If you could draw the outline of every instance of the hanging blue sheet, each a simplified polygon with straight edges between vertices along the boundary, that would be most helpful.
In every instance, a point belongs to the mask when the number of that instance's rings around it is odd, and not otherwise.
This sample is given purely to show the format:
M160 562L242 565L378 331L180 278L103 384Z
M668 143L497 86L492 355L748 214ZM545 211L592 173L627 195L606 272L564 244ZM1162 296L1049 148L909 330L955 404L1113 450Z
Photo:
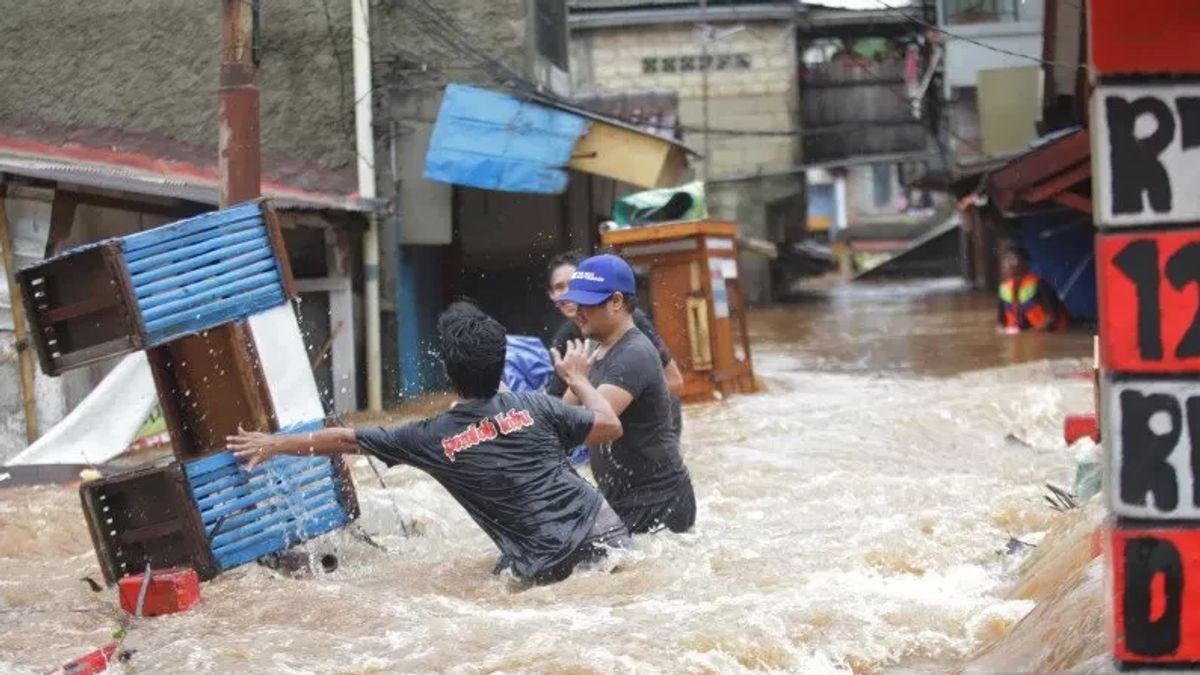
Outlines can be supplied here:
M539 391L548 383L553 373L553 366L548 350L537 337L508 335L503 381L513 392L530 391Z
M1095 229L1087 218L1071 211L1022 217L1019 242L1029 252L1032 271L1049 282L1055 288L1072 318L1092 320L1097 319L1097 291L1094 260L1094 245Z
M446 87L426 156L425 177L430 180L491 190L548 194L559 194L566 189L568 178L564 168L570 161L575 145L588 128L588 121L581 116L543 105L527 102L505 94L463 85L451 84Z

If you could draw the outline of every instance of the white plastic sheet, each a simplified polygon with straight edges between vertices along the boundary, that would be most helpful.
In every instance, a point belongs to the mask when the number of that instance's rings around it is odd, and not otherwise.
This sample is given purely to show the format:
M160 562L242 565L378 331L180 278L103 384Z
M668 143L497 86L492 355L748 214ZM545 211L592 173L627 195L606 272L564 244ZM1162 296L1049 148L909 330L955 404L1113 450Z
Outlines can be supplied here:
M251 316L249 321L262 367L280 427L285 428L292 425L322 419L325 414L294 309L289 303Z
M157 403L156 391L149 364L143 352L127 355L69 414L34 443L9 461L6 465L41 464L101 464L116 457L127 449Z

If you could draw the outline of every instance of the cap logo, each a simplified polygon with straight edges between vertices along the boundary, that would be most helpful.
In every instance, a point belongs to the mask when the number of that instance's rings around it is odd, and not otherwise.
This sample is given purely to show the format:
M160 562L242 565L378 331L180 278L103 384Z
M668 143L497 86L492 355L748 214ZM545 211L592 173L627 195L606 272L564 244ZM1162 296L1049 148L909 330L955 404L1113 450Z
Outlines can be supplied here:
M574 280L578 279L593 282L602 283L606 281L606 279L590 271L577 271L572 274L571 279Z

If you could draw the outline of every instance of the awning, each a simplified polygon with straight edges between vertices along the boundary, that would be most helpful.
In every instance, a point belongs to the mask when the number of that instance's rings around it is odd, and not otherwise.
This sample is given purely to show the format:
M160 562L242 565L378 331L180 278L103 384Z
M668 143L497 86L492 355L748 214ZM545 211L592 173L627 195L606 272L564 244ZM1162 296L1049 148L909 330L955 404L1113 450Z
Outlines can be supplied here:
M994 172L987 179L986 190L998 209L1004 214L1017 214L1042 209L1051 204L1062 205L1084 213L1092 213L1090 190L1091 166L1090 138L1087 129L1074 129L1063 134L1046 139L1041 145L1020 156Z
M611 118L540 97L532 100L465 85L447 85L426 155L425 177L430 180L497 191L557 194L565 190L568 182L567 169L604 176L645 188L677 186L686 167L688 149L680 143Z
M0 173L97 189L103 189L178 199L204 204L218 205L218 171L215 165L204 166L140 153L85 146L80 144L59 145L23 138L0 135ZM264 180L261 191L281 209L308 209L359 212L382 211L386 202L361 199L357 196L302 189Z

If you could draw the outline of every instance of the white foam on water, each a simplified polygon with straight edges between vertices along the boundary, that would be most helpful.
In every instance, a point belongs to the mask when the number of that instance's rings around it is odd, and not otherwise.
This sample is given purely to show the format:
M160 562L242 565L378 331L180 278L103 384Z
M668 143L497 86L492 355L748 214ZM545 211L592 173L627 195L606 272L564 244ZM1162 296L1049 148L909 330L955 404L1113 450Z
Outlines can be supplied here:
M203 586L202 606L185 614L137 623L129 638L138 672L506 672L728 672L849 673L959 662L989 636L1025 616L1031 605L1005 597L1014 559L1002 553L1009 538L1047 531L1055 514L1041 502L1043 481L1066 483L1074 459L1060 439L1063 414L1090 409L1090 381L1058 378L1059 363L1042 362L946 377L812 370L811 358L797 359L792 342L770 342L754 354L769 393L685 408L684 455L697 490L699 513L695 532L638 537L633 549L553 586L527 589L492 572L497 550L438 483L410 467L387 469L385 491L361 464L354 469L362 511L361 527L390 550L381 552L340 531L320 540L338 552L339 570L314 580L290 580L250 564ZM0 653L15 664L48 665L68 660L111 630L120 612L77 581L96 569L76 499L59 490L0 490L0 563L15 585L0 585L0 608L28 612L17 617L0 611ZM397 507L419 535L405 538L396 522ZM90 603L108 612L88 615L67 611ZM1027 443L1006 442L1011 433Z

